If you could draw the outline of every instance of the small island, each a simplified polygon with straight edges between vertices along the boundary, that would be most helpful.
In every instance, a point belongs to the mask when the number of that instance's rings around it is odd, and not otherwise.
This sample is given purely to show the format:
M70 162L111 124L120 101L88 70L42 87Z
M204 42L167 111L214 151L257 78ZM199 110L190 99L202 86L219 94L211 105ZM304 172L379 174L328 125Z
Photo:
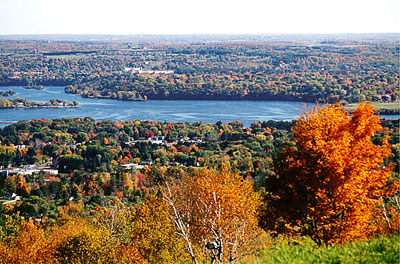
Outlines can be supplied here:
M23 88L27 89L42 90L44 89L44 86L42 85L36 85L32 86L26 86Z
M113 92L109 91L103 92L94 91L93 89L87 90L89 89L78 89L71 85L69 85L64 88L65 93L70 93L81 96L81 97L86 98L107 99L114 99L124 101L147 101L147 96L145 95L140 94L134 91L119 91Z
M24 99L25 98L6 99L2 98L4 99L0 99L0 109L19 108L64 108L79 107L77 101L75 101L71 102L67 100L57 99L52 99L48 102L40 102Z
M0 96L2 96L6 97L11 96L15 94L16 94L16 92L10 89L6 90L8 91L0 91Z

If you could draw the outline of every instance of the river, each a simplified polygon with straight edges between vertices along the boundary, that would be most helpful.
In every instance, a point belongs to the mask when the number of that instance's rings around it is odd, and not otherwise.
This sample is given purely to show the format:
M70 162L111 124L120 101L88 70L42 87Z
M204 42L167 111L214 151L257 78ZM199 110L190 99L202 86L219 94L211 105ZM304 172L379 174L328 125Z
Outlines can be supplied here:
M67 108L11 109L0 109L0 122L13 122L21 120L41 119L39 118L51 119L67 117L90 117L96 120L102 120L106 119L117 120L149 120L173 122L191 122L201 121L208 123L214 123L218 121L225 122L236 120L242 122L247 128L253 121L280 120L290 120L297 119L300 113L307 108L311 108L314 104L298 102L278 101L218 101L174 100L162 101L156 100L143 102L127 101L122 101L107 99L94 99L84 98L71 94L66 94L63 87L46 87L42 90L33 90L15 86L11 87L0 87L0 91L14 90L16 94L7 98L14 98L19 97L31 100L47 102L51 99L62 99L79 102L80 107L76 108Z

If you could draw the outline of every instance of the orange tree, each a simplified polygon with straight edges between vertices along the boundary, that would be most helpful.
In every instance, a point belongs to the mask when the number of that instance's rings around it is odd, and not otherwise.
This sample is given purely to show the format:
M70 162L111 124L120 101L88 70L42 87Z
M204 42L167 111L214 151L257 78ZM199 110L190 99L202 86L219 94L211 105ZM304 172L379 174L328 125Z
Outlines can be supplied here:
M392 167L385 165L384 160L392 155L387 135L377 145L371 140L376 132L382 129L379 116L374 115L374 109L368 104L362 103L353 113L350 117L338 104L317 109L304 113L293 127L292 134L295 144L284 146L275 163L276 174L267 180L267 191L261 223L266 229L282 232L297 233L309 236L319 244L341 243L357 239L363 239L376 230L376 225L371 224L376 216L375 212L382 206L382 198L394 194L396 184L387 185L391 174Z

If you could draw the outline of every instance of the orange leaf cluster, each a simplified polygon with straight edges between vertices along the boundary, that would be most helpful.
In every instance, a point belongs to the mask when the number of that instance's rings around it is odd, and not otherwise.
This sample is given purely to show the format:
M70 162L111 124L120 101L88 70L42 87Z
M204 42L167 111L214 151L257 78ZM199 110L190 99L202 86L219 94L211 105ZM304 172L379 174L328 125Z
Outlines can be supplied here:
M309 236L319 244L341 243L358 239L363 239L376 230L378 226L372 224L375 216L374 209L382 205L381 197L392 196L398 185L386 186L391 176L392 166L384 164L384 160L392 154L386 135L379 144L374 144L372 137L382 128L379 117L374 114L374 109L368 104L363 103L353 113L351 117L338 105L330 106L305 113L296 123L292 132L295 142L295 146L286 146L281 153L276 164L276 176L269 179L267 185L270 192L266 200L266 208L263 219L265 227L278 231L296 231Z

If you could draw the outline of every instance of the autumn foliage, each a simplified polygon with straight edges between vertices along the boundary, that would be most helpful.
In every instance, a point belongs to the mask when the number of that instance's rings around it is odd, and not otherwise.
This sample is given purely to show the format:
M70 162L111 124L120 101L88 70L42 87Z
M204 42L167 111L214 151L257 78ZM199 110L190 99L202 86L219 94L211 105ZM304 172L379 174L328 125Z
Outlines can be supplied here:
M267 183L268 193L265 200L265 208L262 223L267 229L281 232L298 233L309 236L319 244L342 243L353 240L366 238L377 229L376 218L382 218L376 214L382 207L382 198L393 195L396 190L396 183L388 184L391 177L392 165L386 165L384 161L392 154L386 135L377 145L372 140L375 134L382 129L379 116L374 115L374 110L371 105L362 103L353 113L351 117L338 105L319 108L305 113L295 124L292 134L295 140L294 145L284 147L275 164L276 174L268 179Z
M164 190L164 198L170 207L170 216L178 229L178 233L182 236L186 243L187 250L195 263L206 260L223 262L232 261L251 251L251 243L257 232L257 210L259 206L259 196L253 189L252 183L247 180L223 167L221 172L209 169L202 169L193 176L183 176L179 179L168 182Z
M168 205L159 197L152 195L148 195L142 204L138 204L132 208L129 220L129 227L130 239L132 243L138 250L143 258L149 261L149 263L175 263L188 261L188 255L185 251L184 244L182 237L178 235L173 222L168 215Z
M19 216L14 217L8 217L5 224L6 228L4 233L0 234L2 239L0 243L0 263L16 263L20 264L41 263L50 263L54 255L54 248L51 241L44 236L44 230L40 227L36 226L32 221L22 221Z
M90 222L90 219L78 218L65 218L59 221L56 225L45 228L41 224L36 224L31 220L24 220L17 215L6 219L6 227L0 235L0 263L32 264L35 263L71 263L75 264L92 263L143 263L143 259L135 247L114 241L110 231Z

